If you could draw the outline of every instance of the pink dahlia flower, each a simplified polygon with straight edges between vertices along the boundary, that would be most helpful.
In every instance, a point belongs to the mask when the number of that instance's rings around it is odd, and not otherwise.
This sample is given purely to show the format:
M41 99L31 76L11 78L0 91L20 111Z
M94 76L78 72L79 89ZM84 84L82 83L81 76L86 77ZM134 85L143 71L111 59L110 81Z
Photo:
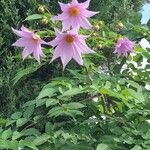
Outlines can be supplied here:
M87 10L87 9L89 6L90 0L85 1L87 2L82 3L78 3L78 1L76 0L72 0L72 2L67 4L59 3L62 11L62 14L58 14L60 15L54 17L55 20L60 20L62 21L62 25L63 27L62 31L66 31L67 30L71 28L69 27L75 28L77 28L81 27L86 29L90 29L92 26L88 20L87 18L91 17L98 13L99 12L95 12Z
M127 38L123 38L125 39L119 39L115 48L115 49L114 53L118 53L117 54L119 58L121 55L125 55L123 56L128 57L128 54L134 52L135 42L131 41Z
M79 65L83 65L83 60L81 54L96 53L88 47L85 42L85 40L87 37L88 36L80 35L79 35L77 30L75 29L74 29L64 33L60 32L56 30L55 29L56 34L56 38L52 41L49 44L54 47L56 47L51 62L59 57L60 57L63 65L63 70L64 70L69 61L73 58Z
M16 30L12 28L13 32L17 35L20 36L20 40L19 38L13 45L14 46L23 47L24 49L22 54L23 60L28 57L32 52L34 57L40 64L40 57L46 57L42 51L41 46L41 44L47 44L46 42L41 39L39 35L38 35L26 28L27 27L22 26L20 31L18 30Z

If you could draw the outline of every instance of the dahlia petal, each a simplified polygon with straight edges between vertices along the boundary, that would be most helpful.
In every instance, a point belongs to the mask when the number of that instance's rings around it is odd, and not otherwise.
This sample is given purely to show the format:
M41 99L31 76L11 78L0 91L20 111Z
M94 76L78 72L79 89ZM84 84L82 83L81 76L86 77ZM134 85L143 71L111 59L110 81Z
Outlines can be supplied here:
M60 6L62 11L66 11L68 9L69 5L70 4L66 4L59 2L58 2Z
M82 41L81 43L79 39L76 44L75 42L75 46L78 47L78 48L82 54L84 54L95 53L95 51L91 50L86 44L86 43Z
M77 0L72 0L71 4L75 5L78 4L79 4Z
M67 13L61 13L63 14L58 14L58 15L53 17L54 20L67 20L69 17Z
M25 45L25 39L23 38L18 39L14 44L13 42L12 46L24 47Z
M50 45L48 43L43 40L42 39L40 43L46 45Z
M84 8L88 8L91 0L88 0L82 3L79 4Z
M39 45L34 47L36 48L33 50L33 55L34 57L38 62L40 65L40 55L41 47Z
M76 18L72 19L70 23L71 23L72 27L72 28L76 28L79 29L80 25L80 18Z
M47 56L43 53L41 45L38 45L38 48L40 56L44 58L45 57Z
M50 63L61 56L61 49L58 45L55 49L53 56L50 62Z
M76 34L74 35L78 34L79 28L74 28L72 29L66 33L70 34Z
M22 53L23 60L27 58L33 51L33 50L26 47L25 47Z
M62 31L66 31L67 30L71 27L67 20L65 21L63 21L62 24Z
M29 30L29 29L22 25L21 30L27 32L32 33L34 33Z
M87 40L85 39L89 38L89 35L80 35L79 37L83 39L83 40Z
M80 19L81 26L86 29L88 29L92 28L92 26L88 20L84 17L81 18L83 19Z
M68 47L68 48L63 49L63 51L66 51L62 53L64 54L61 56L61 60L63 65L63 70L64 70L66 66L72 58L72 49Z
M13 32L17 35L21 37L24 37L24 35L22 31L17 30L13 28L12 27Z
M17 30L13 28L12 27L13 32L17 35L21 37L31 38L32 36L32 32L26 32Z
M59 43L63 43L62 39L63 41L63 35L58 35L58 37L57 37L53 40L48 43L50 45L54 47L58 45Z
M73 58L79 65L83 65L83 60L81 54L78 49L79 48L74 45L72 45L73 53Z
M84 17L88 17L88 18L93 16L99 13L99 12L90 11L86 10L83 11L83 15Z

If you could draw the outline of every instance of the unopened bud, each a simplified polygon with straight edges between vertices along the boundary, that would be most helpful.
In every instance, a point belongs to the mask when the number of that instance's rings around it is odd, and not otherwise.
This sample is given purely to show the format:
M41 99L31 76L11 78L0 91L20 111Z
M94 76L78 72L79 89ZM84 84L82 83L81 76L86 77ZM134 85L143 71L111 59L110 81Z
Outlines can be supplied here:
M103 21L99 21L100 26L101 25L104 25L104 22Z
M93 25L93 30L98 31L99 31L100 27L99 25L95 25L94 27Z
M103 46L100 44L99 43L96 47L98 48L96 49L102 49Z
M122 40L125 39L121 36L119 36L117 40Z
M38 12L40 13L44 13L45 10L44 5L43 7L42 5L38 7Z
M116 27L119 29L123 29L124 28L124 24L120 21L120 23L119 21Z
M43 25L47 25L48 24L48 20L49 19L45 18L41 20L41 22Z
M96 33L93 33L93 36L96 36Z

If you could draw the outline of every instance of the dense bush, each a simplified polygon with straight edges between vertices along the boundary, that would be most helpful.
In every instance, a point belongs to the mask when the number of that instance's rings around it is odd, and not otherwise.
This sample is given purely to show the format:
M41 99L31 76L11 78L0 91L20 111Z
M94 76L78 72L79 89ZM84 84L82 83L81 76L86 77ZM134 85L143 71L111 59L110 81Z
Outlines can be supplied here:
M0 76L1 108L1 113L5 113L5 117L0 118L0 149L10 149L17 150L20 148L25 149L42 150L47 150L51 149L56 150L104 150L102 149L111 150L150 150L150 134L149 129L150 105L149 101L150 97L149 91L146 87L149 83L149 63L145 67L141 67L144 58L149 62L150 56L149 51L142 48L138 43L143 38L150 40L150 32L148 27L140 25L140 15L136 13L136 15L130 18L126 23L123 18L123 27L117 26L118 22L113 22L110 26L109 21L108 14L100 20L106 20L109 22L104 22L97 19L92 19L94 27L91 31L81 30L82 34L90 35L87 42L88 44L97 54L85 55L84 60L85 65L83 67L79 66L73 61L68 65L65 71L62 71L62 66L59 60L49 64L49 61L52 56L53 51L51 47L47 46L43 49L48 58L43 59L40 65L30 57L24 61L22 61L20 49L14 48L10 45L15 41L14 35L10 34L7 39L8 43L2 44L2 55ZM59 11L58 7L54 7L57 1L40 1L40 3L36 1L0 1L4 5L3 9L10 8L5 26L5 19L2 19L3 28L8 27L1 32L2 41L5 41L7 34L11 32L10 26L19 27L25 18L28 20L24 23L34 29L36 26L37 33L47 41L54 38L53 26L60 28L60 24L52 22L51 15ZM122 36L126 36L130 39L136 42L135 55L131 55L127 58L117 58L113 52L117 41ZM41 14L32 15L26 18L27 14L32 14L32 7L35 14L40 4L45 4L47 3L50 5L51 14L47 10ZM121 6L116 13L120 15L115 17L120 21L121 11ZM43 18L48 20L48 23L42 25L41 21ZM107 10L112 10L112 7L108 9L109 5L103 8L103 13ZM93 0L92 9L97 6ZM121 5L117 1L115 5ZM134 8L137 9L141 4ZM11 114L9 118L8 112ZM111 2L110 6L113 6Z
M0 92L1 100L0 104L1 108L1 113L5 115L5 114L9 113L16 108L16 100L17 102L16 97L16 92L18 98L18 91L14 92L14 87L12 87L12 80L16 73L18 69L25 68L27 64L26 63L21 61L20 57L18 57L18 50L15 49L11 46L15 39L13 34L11 30L11 27L17 28L21 26L22 22L24 24L30 24L33 28L39 26L40 28L44 28L49 26L50 24L46 22L49 20L46 16L38 22L38 25L36 23L24 21L24 17L25 18L30 14L35 13L39 13L38 9L41 5L47 8L53 14L60 12L60 9L58 5L58 1L56 0L24 0L20 1L16 0L0 0L0 19L1 17L0 24L1 24L0 29L0 50L1 48L0 57L1 57L0 64ZM127 6L128 5L124 5L122 1L118 2L113 2L113 3L121 7L116 7L116 9L113 9L113 5L112 2L106 1L101 1L101 2L94 0L91 3L91 9L94 10L100 10L100 13L99 18L106 21L106 23L111 19L112 21L112 15L108 15L105 11L107 8L108 12L114 14L118 14L117 19L118 20L120 20L123 13L119 12L121 11L123 6ZM138 9L141 5L142 1L137 1L135 2L129 2L127 3L133 4L135 9L139 10ZM67 0L62 0L60 1L66 3L69 1ZM21 100L25 101L26 97ZM82 3L85 0L81 0ZM128 8L124 8L125 11Z

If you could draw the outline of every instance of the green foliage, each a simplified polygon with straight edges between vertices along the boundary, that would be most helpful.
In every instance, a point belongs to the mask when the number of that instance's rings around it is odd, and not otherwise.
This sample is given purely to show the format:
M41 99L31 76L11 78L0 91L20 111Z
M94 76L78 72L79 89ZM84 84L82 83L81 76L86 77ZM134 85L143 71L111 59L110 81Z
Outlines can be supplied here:
M150 118L150 94L146 86L150 85L149 76L149 63L142 68L142 63L145 58L149 62L149 49L143 50L138 43L142 38L150 39L149 27L139 25L140 15L136 14L133 18L128 19L127 23L124 18L124 28L120 29L116 27L116 22L110 25L97 19L91 20L96 27L97 24L100 28L89 31L82 30L81 33L91 35L87 42L91 48L97 52L96 54L84 56L85 65L81 68L72 61L62 73L62 67L58 60L49 65L49 59L52 55L52 49L46 47L44 50L48 57L44 59L40 66L30 57L22 63L20 52L6 52L11 44L3 45L3 50L8 55L3 55L0 83L0 90L2 97L1 104L1 113L8 114L0 118L0 149L7 149L18 150L18 148L36 150L47 150L51 149L56 150L140 150L150 150ZM32 27L36 26L39 34L43 37L47 37L51 39L54 35L53 27L59 27L61 24L55 24L51 19L51 14L47 11L42 14L37 14L36 10L38 6L36 0L32 1L12 1L0 2L4 6L8 5L12 13L6 13L10 17L14 11L14 16L22 19L17 23L17 19L11 20L7 20L18 26L26 19ZM137 41L137 45L135 49L136 55L130 55L127 59L123 58L116 58L113 52L115 44L120 36L127 36L131 39ZM118 5L123 6L122 1L111 2L108 6L106 1L103 11L111 12L113 7ZM120 19L127 8L118 7L116 10L116 20ZM43 27L39 22L47 16L49 24ZM18 15L18 8L20 7L31 15L27 17L25 13ZM51 10L59 8L54 4L58 1L50 1ZM8 43L13 43L14 36L10 35ZM106 14L103 20L110 20L111 15ZM130 13L141 5L138 0L134 8ZM36 14L32 14L28 7L31 9L33 6L37 6L33 10ZM131 1L123 1L129 4L124 7L128 7ZM94 3L98 1L93 1L93 6L99 7ZM7 107L7 113L2 110ZM44 0L39 3L46 3ZM3 33L2 39L6 36ZM103 2L100 7L103 7ZM12 114L12 109L15 112ZM10 26L8 28L10 33ZM3 7L5 10L7 7Z

